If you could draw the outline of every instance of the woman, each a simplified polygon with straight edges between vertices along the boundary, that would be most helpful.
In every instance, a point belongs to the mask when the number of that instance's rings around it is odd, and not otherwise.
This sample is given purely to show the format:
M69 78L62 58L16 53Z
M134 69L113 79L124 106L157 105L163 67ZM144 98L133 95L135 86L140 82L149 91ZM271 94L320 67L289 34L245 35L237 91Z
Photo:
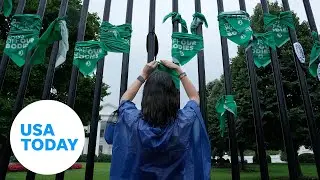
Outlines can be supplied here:
M108 143L113 142L112 162L110 172L110 178L117 180L190 180L195 179L202 180L206 180L210 179L211 158L209 141L199 107L199 97L197 91L187 76L178 65L166 60L162 60L161 64L177 72L181 81L190 100L183 109L179 110L180 94L171 77L167 72L155 71L159 62L154 61L147 64L142 71L141 76L139 76L123 95L121 101L118 111L119 114L118 121L111 133L107 133L105 137ZM144 88L141 106L142 110L138 110L132 101L146 80Z

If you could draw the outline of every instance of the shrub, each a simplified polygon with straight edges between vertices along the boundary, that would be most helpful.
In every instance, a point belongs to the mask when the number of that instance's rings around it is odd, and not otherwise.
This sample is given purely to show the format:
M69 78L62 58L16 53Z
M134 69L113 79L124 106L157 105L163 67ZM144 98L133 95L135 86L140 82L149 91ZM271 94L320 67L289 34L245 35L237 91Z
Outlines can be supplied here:
M10 158L10 162L13 163L18 163L18 161L15 156L11 156Z
M257 156L255 154L253 157L253 163L254 163L258 164L259 162L259 158L255 157ZM269 155L267 155L267 162L270 163L271 163L271 156Z
M286 152L282 151L281 152L280 157L281 161L287 161L287 156Z
M87 155L85 154L82 155L81 154L77 161L78 162L86 162L87 158Z
M112 156L111 155L101 154L100 154L97 159L97 162L109 162L110 164Z
M94 162L111 162L111 155L101 154L98 156L95 155L94 158ZM78 162L86 162L87 160L87 155L85 154L83 155L81 155L77 161Z
M10 163L8 166L8 171L11 172L23 172L28 170L24 167L24 166L19 163Z
M302 153L304 154L300 154L298 157L299 162L302 163L313 163L315 162L314 155L315 154L307 153Z
M69 169L82 169L82 164L78 163L76 163L72 165Z

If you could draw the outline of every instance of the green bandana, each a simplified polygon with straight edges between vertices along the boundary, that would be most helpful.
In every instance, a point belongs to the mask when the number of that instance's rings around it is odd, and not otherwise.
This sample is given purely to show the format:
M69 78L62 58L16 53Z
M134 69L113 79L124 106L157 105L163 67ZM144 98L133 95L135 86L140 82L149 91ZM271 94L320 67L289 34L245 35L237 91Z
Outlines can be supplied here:
M231 12L224 12L219 14L218 17L220 33L220 35L227 38L233 42L239 45L247 45L252 36L253 32L251 27L250 26L250 20L249 15L247 12L243 11L235 11Z
M320 57L320 43L318 35L318 33L314 31L312 33L313 40L314 38L314 43L311 53L310 57L309 70L310 74L314 77L318 76L317 75L317 70L319 62L318 58Z
M276 50L276 46L272 31L265 33L260 33L254 34L254 38L250 45L251 46L252 46L254 62L255 64L258 68L262 67L266 67L271 61L270 48Z
M224 95L226 96L222 96L217 102L216 107L216 113L217 111L219 118L218 116L220 123L220 128L222 138L224 136L225 128L225 112L228 111L231 113L237 118L237 106L235 100L234 102L234 97L231 95Z
M11 13L13 5L12 4L12 0L4 0L3 5L3 13L5 17L9 17Z
M191 33L193 34L197 34L197 29L200 25L204 23L206 28L208 28L208 24L206 19L204 15L198 12L196 12L193 16L193 20L191 24Z
M264 19L265 29L269 28L270 27L272 28L272 32L274 32L274 38L276 42L277 47L279 47L279 48L285 44L290 38L289 37L289 33L288 28L295 29L293 17L291 11L287 11L285 12L281 12L278 16L270 14L264 14Z
M16 64L20 67L24 65L28 52L30 52L36 45L39 39L39 35L41 27L41 19L39 15L27 14L17 14L19 15L14 15L11 24L11 28L6 42L6 46L4 51L14 62Z
M129 53L130 51L130 41L132 30L132 28L130 24L126 24L118 26L115 26L105 21L104 23L103 21L100 30L100 35L101 47L104 51L109 52L116 52Z
M56 41L58 41L62 39L60 23L61 21L65 21L64 18L58 18L52 22L49 26L48 28L43 34L39 40L36 50L35 49L34 53L31 58L31 61L34 65L39 64L43 64L44 62L45 57L46 53L46 50L50 44L52 44Z
M174 32L172 35L172 54L173 60L174 62L178 62L180 65L184 65L190 61L195 55L204 48L203 41L203 37L199 35L193 34L182 33Z
M107 54L100 46L100 42L96 41L83 41L81 42L77 42L76 45L74 54L74 58L73 65L77 66L82 74L86 76L92 73L95 69L98 61L104 58Z
M200 13L195 13L193 16L193 21L191 25L191 28L192 34L188 34L187 31L186 27L182 29L183 33L178 32L174 32L172 35L172 51L171 51L173 59L173 62L182 65L184 65L190 61L195 55L204 48L203 42L203 38L201 35L197 35L196 32L197 27L203 23L205 23L206 28L208 26L207 22L204 16ZM179 16L180 21L185 22L180 15L180 18ZM182 26L184 26L183 23Z
M159 62L158 69L160 71L166 72L171 75L173 81L177 89L180 89L180 83L179 74L174 70L168 68L160 63Z
M172 17L172 22L175 22L176 21L181 24L181 28L183 33L188 33L188 30L186 22L181 16L179 13L175 12L171 12L171 13L165 16L163 20L163 24L168 18Z

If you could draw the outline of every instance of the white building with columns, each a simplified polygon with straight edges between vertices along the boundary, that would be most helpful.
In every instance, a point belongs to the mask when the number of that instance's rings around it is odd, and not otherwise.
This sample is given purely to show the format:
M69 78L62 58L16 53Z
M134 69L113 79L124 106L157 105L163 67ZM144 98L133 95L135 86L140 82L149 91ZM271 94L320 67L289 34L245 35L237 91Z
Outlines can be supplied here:
M99 154L106 154L111 155L112 153L112 145L108 145L105 140L104 137L104 132L106 127L107 121L109 117L117 108L118 107L109 103L105 103L107 104L102 104L103 108L104 109L100 111L100 116L101 118L98 123L97 134L96 145L95 149L95 153L98 157ZM88 153L88 149L89 137L86 137L85 139L85 143L84 148L82 154L86 154ZM88 132L90 132L90 125L86 126L83 128Z

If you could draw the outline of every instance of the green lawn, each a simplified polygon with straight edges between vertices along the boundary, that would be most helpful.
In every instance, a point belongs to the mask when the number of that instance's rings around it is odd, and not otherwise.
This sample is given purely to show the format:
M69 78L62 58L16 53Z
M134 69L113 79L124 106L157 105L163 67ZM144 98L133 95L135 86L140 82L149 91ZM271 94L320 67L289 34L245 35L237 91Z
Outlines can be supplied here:
M271 179L279 179L283 180L287 178L284 177L288 177L288 172L286 164L269 164L269 171ZM108 179L110 164L108 163L95 163L94 180L104 180ZM259 167L256 165L250 165L246 166L252 171L248 172L241 172L241 179L246 180L255 180L260 179ZM218 169L216 168L212 170L211 176L213 180L231 180L231 169ZM84 179L85 169L85 168L79 170L70 170L65 173L65 180L79 180ZM316 170L315 165L309 164L302 164L302 170L305 176L309 176L316 177ZM7 174L7 180L20 180L25 179L25 173L16 172L12 173L11 172ZM53 180L56 178L53 176L43 176L37 175L35 180Z

